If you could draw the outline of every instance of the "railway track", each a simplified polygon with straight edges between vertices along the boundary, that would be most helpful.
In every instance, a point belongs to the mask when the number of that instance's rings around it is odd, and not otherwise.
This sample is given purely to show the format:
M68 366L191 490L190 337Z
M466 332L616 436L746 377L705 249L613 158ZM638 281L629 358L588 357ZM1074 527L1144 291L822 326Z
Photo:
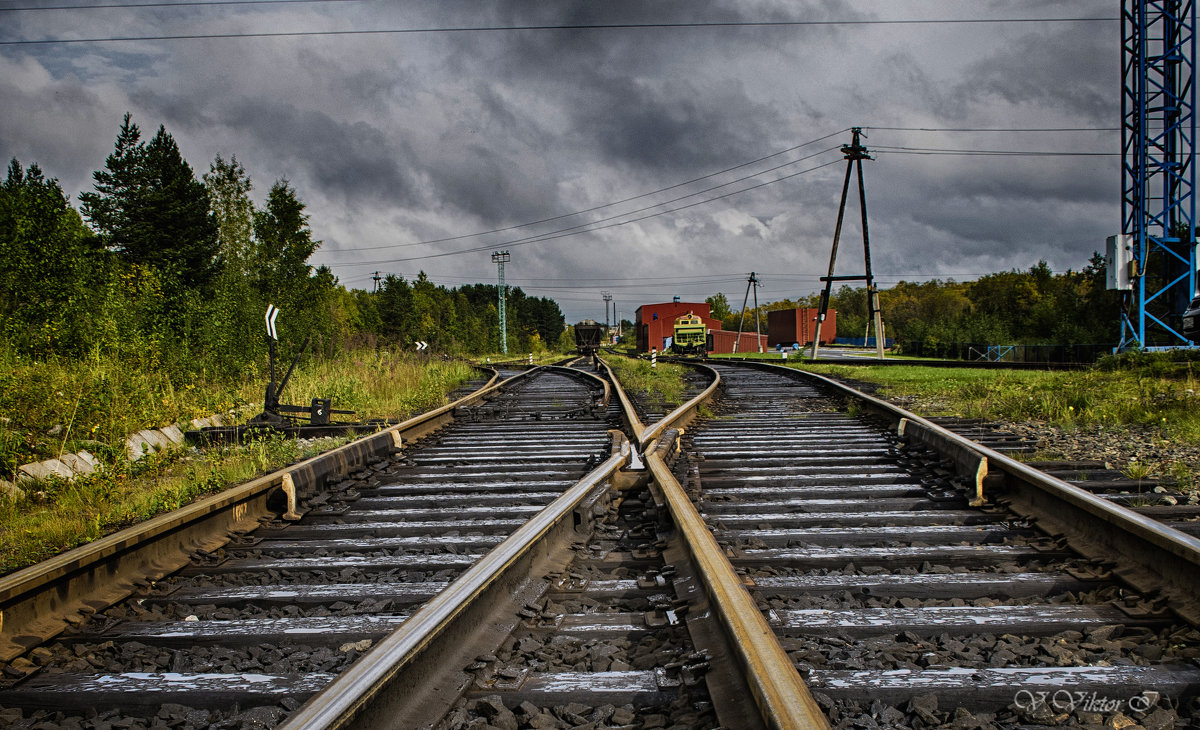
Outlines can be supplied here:
M722 366L691 377L697 398L668 414L632 403L615 383L558 368L538 369L445 410L324 463L292 469L300 500L290 500L274 474L237 524L259 511L264 524L218 550L205 550L183 571L142 584L130 601L104 607L55 641L6 631L11 645L40 645L8 665L9 685L0 695L0 718L43 727L377 727L500 728L1025 727L1034 723L1181 728L1195 716L1200 635L1178 616L1196 619L1197 542L1073 492L1032 485L1042 478L999 454L831 383L782 369ZM13 581L5 579L0 599L12 601Z
M687 431L674 469L772 624L773 629L832 722L846 727L891 726L1015 727L1037 722L1100 724L1120 711L1161 726L1196 719L1188 701L1200 688L1200 633L1164 609L1166 604L1118 582L1106 561L1093 553L1090 559L1069 549L1066 537L1051 538L1033 529L1033 522L1002 508L1005 487L997 483L985 509L970 508L974 490L964 488L943 456L903 441L886 424L847 415L842 398L784 372L719 366L725 388L714 417Z
M516 377L485 399L457 406L452 422L416 444L393 438L391 452L371 455L346 473L329 475L323 487L287 505L288 514L273 516L257 529L237 534L220 549L194 553L188 566L159 581L142 582L130 599L100 612L68 633L70 637L38 647L7 667L11 686L0 692L0 706L35 713L52 708L63 727L102 709L109 727L165 713L169 721L199 727L220 723L273 725L387 635L498 544L610 456L613 445L604 382L558 369ZM24 576L10 576L5 587L11 597Z
M1150 477L1134 478L1103 461L1064 459L1036 459L1037 440L975 419L929 418L933 423L999 452L1024 461L1036 469L1185 533L1200 537L1200 505L1189 503L1189 494L1180 490L1177 480L1172 478Z

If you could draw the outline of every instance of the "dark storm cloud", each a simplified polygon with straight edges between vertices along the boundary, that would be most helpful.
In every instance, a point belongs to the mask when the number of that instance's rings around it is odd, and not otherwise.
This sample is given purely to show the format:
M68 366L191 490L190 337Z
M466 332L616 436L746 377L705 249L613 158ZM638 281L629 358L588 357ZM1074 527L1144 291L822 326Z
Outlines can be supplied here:
M1119 126L1119 30L1115 24L1013 24L537 31L176 42L48 47L29 55L0 47L0 148L84 188L108 152L125 109L148 131L164 122L199 174L217 152L245 163L260 201L273 178L288 177L309 207L315 236L327 242L319 255L347 284L368 286L370 271L443 274L448 284L495 277L486 252L388 265L390 260L471 248L612 215L613 207L549 224L437 244L353 251L348 249L458 236L588 209L730 167L853 125L909 127ZM1061 268L1083 265L1100 233L1119 224L1119 163L1113 158L1003 158L882 154L866 169L873 244L881 272L938 274L1026 267L1045 257ZM797 296L827 265L843 168L841 163L817 172L638 223L514 248L508 275L528 292L538 294L533 278L634 278L658 275L772 274L770 296ZM5 33L34 37L210 31L429 27L683 21L975 17L1097 14L1096 3L1007 0L972 4L746 0L719 2L415 2L280 4L185 13L176 9L31 14ZM1100 135L994 136L871 131L868 145L1094 151L1115 139ZM565 298L568 320L604 311L598 298L577 314ZM675 191L622 206L623 211L677 195ZM745 285L742 277L725 292L739 302ZM822 145L848 142L843 134Z
M459 155L442 157L437 167L427 170L433 185L432 195L439 207L469 215L487 225L496 226L533 219L546 209L548 191L537 182L537 178L522 174L511 158L480 142L462 147Z
M277 169L291 171L279 176L306 179L328 198L361 207L371 200L403 205L419 203L417 187L407 171L413 155L404 142L389 137L382 130L363 122L341 121L322 111L299 108L289 103L242 98L213 113L219 125L249 136L254 146L250 152L258 159L271 159Z
M1038 33L1021 38L997 52L968 66L965 70L965 79L956 86L955 97L977 107L994 97L1021 108L1064 113L1080 121L1115 126L1120 114L1120 37L1115 23L1094 28L1091 33L1068 29Z
M751 159L759 153L762 138L768 131L780 128L783 124L773 111L749 100L735 82L718 89L704 89L686 82L664 89L622 78L606 80L592 88L593 96L576 108L575 125L589 127L597 152L615 164L637 170L652 170L659 174L680 175L702 169L713 170Z

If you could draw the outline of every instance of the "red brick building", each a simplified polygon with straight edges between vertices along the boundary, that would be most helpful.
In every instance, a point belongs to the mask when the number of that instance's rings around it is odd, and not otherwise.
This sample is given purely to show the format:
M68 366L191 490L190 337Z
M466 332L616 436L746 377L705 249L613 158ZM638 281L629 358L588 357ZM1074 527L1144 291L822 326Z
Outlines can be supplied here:
M721 330L721 321L711 317L711 308L707 302L685 302L675 301L666 303L642 305L636 309L635 316L636 348L637 352L649 352L652 347L661 352L665 349L664 342L673 338L675 319L690 313L700 317L708 330Z
M722 330L722 321L711 317L710 304L703 302L670 302L659 304L641 305L635 313L636 348L638 352L649 352L652 346L660 352L665 350L668 342L673 338L675 320L690 313L700 317L707 328L711 352L720 353L732 353L739 333ZM758 335L757 345L754 332L744 331L737 351L747 353L766 351L768 340L767 335Z

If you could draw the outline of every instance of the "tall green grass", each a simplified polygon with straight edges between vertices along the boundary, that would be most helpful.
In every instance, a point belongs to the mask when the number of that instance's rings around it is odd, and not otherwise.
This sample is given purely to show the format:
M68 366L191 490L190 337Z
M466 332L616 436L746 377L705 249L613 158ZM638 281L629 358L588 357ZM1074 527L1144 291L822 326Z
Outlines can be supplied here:
M96 357L81 361L24 359L0 349L0 478L11 479L18 465L85 448L110 461L117 459L129 434L148 428L159 428L175 422L186 424L193 418L236 411L244 418L261 411L267 377L265 373L245 373L242 379L232 382L203 375L181 382L162 370L140 369L115 359ZM298 364L280 400L305 406L315 397L331 397L335 409L356 411L355 419L396 418L437 405L444 395L474 375L470 365L456 361L427 360L408 354L379 349L348 352L331 359L305 360Z
M1040 421L1063 427L1139 427L1159 430L1163 436L1189 443L1200 443L1200 398L1197 394L1200 369L1192 360L1173 360L1167 355L1157 358L1141 358L1078 371L984 370L913 366L858 366L804 365L804 369L845 379L865 381L879 385L881 395L917 398L925 415L954 415L991 420Z
M645 360L614 357L606 360L626 392L632 396L639 395L654 403L669 406L676 406L684 401L687 387L684 377L685 369L681 365L660 361L653 369L650 362Z
M315 453L301 453L297 441L281 438L262 439L247 446L210 449L202 453L180 450L150 456L132 464L123 458L123 443L128 433L237 408L247 417L260 410L265 378L250 376L237 383L210 382L202 378L180 384L157 372L140 372L109 361L74 362L35 362L0 356L0 442L7 477L19 464L86 447L105 461L103 472L68 482L58 480L22 485L27 495L19 500L0 500L0 572L8 572L249 479ZM357 411L355 419L400 419L445 403L447 394L476 375L467 363L428 359L381 350L366 350L299 364L281 400L305 405L314 397L332 397L334 408ZM61 435L46 435L55 424L61 426Z
M220 491L348 440L338 439L301 449L297 441L275 436L246 446L214 449L197 458L178 451L148 456L136 463L121 460L107 466L103 472L66 481L53 479L35 484L25 483L26 496L19 500L0 501L0 573L6 573L37 562L62 551L95 540L111 532L183 506L200 497Z

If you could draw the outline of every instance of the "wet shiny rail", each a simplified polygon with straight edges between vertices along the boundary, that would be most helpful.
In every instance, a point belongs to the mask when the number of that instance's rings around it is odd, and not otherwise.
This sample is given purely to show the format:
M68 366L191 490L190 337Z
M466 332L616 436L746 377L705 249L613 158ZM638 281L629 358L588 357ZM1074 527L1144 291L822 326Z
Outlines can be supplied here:
M370 438L232 491L260 494L263 527L229 536L229 525L218 521L182 571L162 580L176 565L156 565L156 554L136 560L154 567L119 590L136 592L130 604L91 604L103 614L69 633L77 657L40 648L31 654L37 669L0 691L0 706L78 710L111 706L136 715L168 706L185 706L193 712L226 712L237 706L295 707L400 626L421 625L434 597L462 572L506 554L506 536L513 532L563 532L545 523L547 504L561 505L563 492L576 493L575 506L587 510L599 490L596 485L624 459L609 429L606 383L590 375L560 368L540 368ZM171 514L172 524L193 520L211 505L200 504L186 515ZM258 511L241 510L239 529L259 525ZM26 624L9 622L16 638L32 642ZM133 555L137 535L118 535ZM570 510L560 507L558 519L573 527ZM9 585L29 584L28 575L10 576ZM516 551L501 561L515 564L525 559Z
M927 723L943 721L954 708L995 720L1020 698L1070 687L1123 702L1144 701L1143 689L1153 688L1164 707L1200 691L1200 675L1190 658L1200 655L1199 634L1178 619L1191 616L1197 591L1194 541L882 403L819 378L779 368L717 366L725 384L714 418L688 427L672 469L760 606L766 609L773 631L832 721L853 722L855 713L896 722L924 710ZM1060 653L1035 661L1023 653L1043 645ZM852 418L843 413L843 399L869 418ZM909 441L896 435L904 418Z

